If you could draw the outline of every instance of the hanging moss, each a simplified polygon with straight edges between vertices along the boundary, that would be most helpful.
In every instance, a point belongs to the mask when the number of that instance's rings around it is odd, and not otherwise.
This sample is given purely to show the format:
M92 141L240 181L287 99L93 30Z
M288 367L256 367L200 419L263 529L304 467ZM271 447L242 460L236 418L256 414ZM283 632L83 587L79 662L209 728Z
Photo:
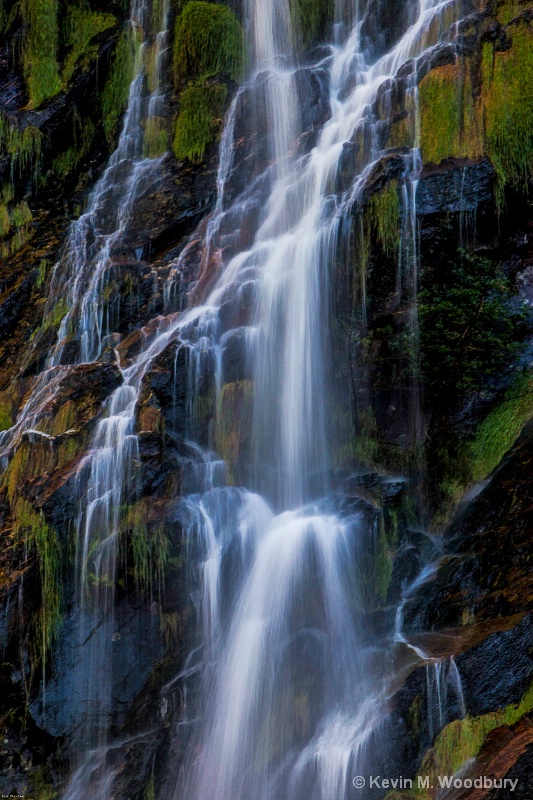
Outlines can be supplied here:
M496 407L482 423L471 446L472 472L473 481L479 481L483 479L498 465L505 454L512 446L518 437L523 427L533 415L533 376L524 374L507 393L503 402Z
M379 435L375 416L372 410L369 409L361 412L358 416L358 421L359 429L355 437L354 444L354 453L356 458L364 464L371 466L377 464L380 448Z
M469 75L469 66L467 62L463 62L434 69L421 81L419 88L420 126L420 144L423 161L427 163L439 163L447 157L463 157L474 158L484 153L482 120L479 104L474 100Z
M170 553L170 542L165 533L163 525L154 526L149 524L150 516L150 510L147 500L141 500L128 508L124 514L121 527L126 549L130 552L133 565L133 576L137 590L142 593L152 591L155 587L160 591L163 586L165 574L173 562Z
M20 174L24 173L31 165L36 171L40 163L42 148L42 133L38 128L32 125L28 125L24 128L20 129L14 125L4 123L3 128L0 128L0 147L3 141L4 148L6 152L11 158L11 163L12 173L18 172ZM13 196L13 191L11 190L11 200Z
M398 193L398 181L391 181L384 190L373 195L368 204L365 215L366 220L371 232L386 254L391 255L398 249L400 238L400 203Z
M24 51L23 56L24 70L31 108L38 107L42 102L58 93L61 88L57 59L58 33L58 23L57 19L58 9L57 0L23 0L21 7L26 29L24 37Z
M291 15L293 26L302 45L305 48L318 43L325 37L334 20L335 4L334 0L289 0Z
M60 544L55 530L46 522L43 513L39 512L26 500L18 497L12 509L15 541L23 541L27 548L35 550L38 559L41 587L41 608L38 624L39 631L36 640L36 647L39 658L43 660L58 630L61 619L60 600L61 552Z
M176 21L174 40L174 72L175 80L178 85L191 78L208 77L220 73L227 73L233 80L238 80L242 74L243 62L243 37L241 25L233 13L227 6L195 0L186 4Z
M118 42L110 75L102 93L102 101L103 123L105 135L109 144L113 143L120 119L127 106L130 85L134 75L138 42L136 36L128 26L121 36Z
M82 59L85 64L97 58L98 50L96 45L91 45L92 39L102 32L116 25L116 18L111 14L91 11L87 6L70 6L68 11L65 29L65 40L69 51L63 65L62 76L63 85L68 83L78 62Z
M526 190L533 171L533 32L528 25L522 23L508 28L507 34L512 40L512 47L504 52L496 52L492 44L486 43L483 48L482 72L483 88L483 102L486 130L486 150L497 172L496 200L499 207L503 205L505 185L509 184L518 190Z
M161 117L154 117L147 119L145 124L143 148L145 157L150 158L157 158L165 154L168 148L168 140L169 138L165 119Z
M227 88L222 85L206 85L202 83L190 86L181 93L180 100L180 111L176 123L173 146L175 156L179 159L188 159L194 163L200 162L203 158L206 147L215 139L222 126L222 120L227 94Z

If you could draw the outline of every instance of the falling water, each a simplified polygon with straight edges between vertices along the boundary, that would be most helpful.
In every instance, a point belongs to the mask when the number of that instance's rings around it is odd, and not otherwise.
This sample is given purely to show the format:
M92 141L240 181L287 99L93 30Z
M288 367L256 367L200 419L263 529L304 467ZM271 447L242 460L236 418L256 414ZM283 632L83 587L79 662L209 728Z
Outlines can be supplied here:
M77 531L78 598L77 605L78 644L81 655L76 678L78 695L83 697L76 744L80 762L64 795L65 800L80 800L89 796L98 800L108 800L113 773L105 767L108 728L110 723L115 627L115 578L121 508L125 499L135 492L135 465L138 450L134 427L135 406L138 394L127 379L105 402L103 419L97 425L89 451L78 470L77 480L79 512ZM151 121L161 114L164 100L161 84L161 75L167 35L168 1L161 6L154 46L154 69L150 94L145 91L145 60L146 40L137 46L135 74L130 87L128 105L118 146L90 198L86 213L73 224L62 259L56 267L52 287L53 298L54 282L66 281L69 310L61 323L57 343L49 359L51 367L62 362L65 340L74 333L80 342L79 362L90 362L98 356L105 331L103 290L113 267L113 250L120 245L128 226L136 197L147 181L155 178L162 159L147 157L145 149L145 134ZM141 1L134 0L130 21L137 37L148 27L150 9Z
M188 499L183 510L186 542L194 542L199 620L199 645L194 650L197 700L192 713L188 754L176 780L175 798L227 800L234 798L346 798L353 775L368 774L384 714L380 667L374 664L357 611L360 599L352 576L356 573L356 542L362 533L363 519L341 516L329 494L331 433L327 420L328 279L343 227L380 152L375 135L359 174L343 194L333 193L343 147L360 127L373 128L372 105L380 87L404 65L438 42L440 17L455 4L426 0L414 5L413 24L389 53L367 66L360 42L362 17L356 13L354 27L345 41L335 46L329 67L331 119L324 125L315 148L307 157L297 154L298 121L293 115L280 113L294 89L294 60L284 25L290 14L286 2L251 3L253 63L256 67L245 90L263 92L266 70L270 149L277 167L269 172L270 190L252 245L229 261L206 305L217 308L242 276L255 282L258 297L254 317L245 338L254 380L253 463L247 480L263 497L220 489L216 493ZM416 240L416 182L419 163L416 140L406 164L406 218L411 241ZM417 251L412 243L410 289L417 291ZM230 559L232 566L229 580L221 566ZM234 521L228 525L228 506Z
M443 39L457 7L454 0L409 0L411 24L389 52L372 61L362 44L364 3L337 0L336 39L321 67L328 72L330 115L310 153L302 153L298 143L303 124L300 116L289 0L247 0L250 76L232 105L222 142L218 204L207 229L205 264L215 252L221 261L218 280L202 305L159 319L147 334L143 350L123 372L123 385L110 397L79 475L81 501L78 540L80 632L90 638L83 673L85 697L94 719L87 716L79 762L63 800L110 800L114 772L105 766L111 681L115 564L120 508L125 493L134 490L136 457L135 410L143 378L156 357L172 344L188 351L190 393L207 352L213 356L217 401L221 401L221 359L229 333L221 323L221 307L246 284L255 300L242 337L253 380L252 463L244 467L244 488L226 487L220 459L207 448L197 459L194 492L181 503L180 516L199 626L181 681L190 700L178 736L188 734L188 756L174 775L169 796L191 800L273 800L344 800L354 775L367 774L385 712L384 667L368 644L360 615L360 588L356 584L358 543L366 524L362 516L342 514L332 490L328 379L330 309L328 283L342 238L370 173L381 154L373 108L381 87L407 65L415 75L417 59ZM65 285L68 307L41 386L61 377L70 336L80 341L78 363L97 360L105 334L104 289L141 185L160 166L159 160L145 158L141 122L161 113L161 89L157 80L148 99L143 92L144 57L141 42L120 143L90 199L86 213L72 227L63 258L55 271L53 296ZM245 92L265 120L268 157L258 184L265 194L249 245L239 247L235 219L246 215L253 189L225 202L225 184L231 172L235 112ZM339 190L338 174L344 147L362 131L370 135L350 187ZM407 218L415 241L417 140L405 163ZM34 394L16 429L2 444L34 425L40 403ZM177 261L164 297L170 307L181 268ZM147 9L135 1L131 20L142 28ZM418 257L413 244L411 288L416 291ZM223 260L221 243L231 236L230 256ZM164 23L157 50L164 52Z

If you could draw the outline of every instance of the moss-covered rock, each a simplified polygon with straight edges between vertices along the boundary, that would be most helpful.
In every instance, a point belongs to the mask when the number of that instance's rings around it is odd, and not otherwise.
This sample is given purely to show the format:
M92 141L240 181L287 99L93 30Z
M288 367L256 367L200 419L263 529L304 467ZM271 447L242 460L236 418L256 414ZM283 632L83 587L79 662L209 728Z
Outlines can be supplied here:
M139 45L136 35L129 25L124 30L119 40L115 51L110 75L102 94L102 108L104 132L108 141L112 142L116 135L118 124L127 105L130 85L133 78Z
M335 4L334 0L289 0L292 22L301 46L307 48L322 41L330 31L334 18Z
M187 159L194 163L201 162L207 146L211 143L222 128L223 114L226 105L227 89L224 85L211 85L201 82L184 89L180 96L180 111L176 121L173 145L174 155L179 159Z
M191 79L206 78L221 73L225 73L234 80L238 80L242 76L244 46L241 25L231 10L225 5L196 0L186 3L176 21L174 35L174 73L175 81L178 86Z
M24 69L31 107L37 107L44 101L56 95L61 89L61 85L57 55L59 33L58 26L58 0L23 0L22 11L25 23L24 50Z
M249 380L243 380L227 384L222 387L216 419L215 438L215 448L227 464L230 474L230 478L234 479L238 475L240 462L246 455L245 449L250 443L251 425L253 409L253 382Z

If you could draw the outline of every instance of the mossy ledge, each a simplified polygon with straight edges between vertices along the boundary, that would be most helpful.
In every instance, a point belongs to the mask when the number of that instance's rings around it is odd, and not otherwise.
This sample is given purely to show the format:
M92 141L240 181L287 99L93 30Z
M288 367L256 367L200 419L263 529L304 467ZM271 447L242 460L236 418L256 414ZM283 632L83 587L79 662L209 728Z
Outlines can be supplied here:
M506 185L525 192L533 174L533 130L530 122L533 116L533 28L527 21L510 13L513 20L504 30L508 47L503 49L492 42L485 42L482 47L480 68L470 57L461 57L456 63L434 69L425 76L419 85L420 107L421 152L424 162L438 164L446 158L475 158L488 155L496 171L496 202L499 209L503 206Z
M511 727L533 711L533 684L518 703L484 715L457 720L447 725L436 738L434 745L425 755L413 784L413 788L405 792L394 792L387 794L385 800L433 800L439 785L438 776L455 776L465 764L479 755L491 732L503 726ZM424 778L429 777L429 786L424 786ZM418 781L419 775L422 780Z

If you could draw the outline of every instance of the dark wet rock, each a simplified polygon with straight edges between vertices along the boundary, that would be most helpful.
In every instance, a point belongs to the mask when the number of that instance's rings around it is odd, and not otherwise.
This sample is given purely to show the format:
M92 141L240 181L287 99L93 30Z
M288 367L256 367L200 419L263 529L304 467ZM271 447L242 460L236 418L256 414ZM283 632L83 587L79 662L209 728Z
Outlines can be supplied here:
M510 630L490 635L482 643L458 657L456 661L462 680L468 714L474 716L482 715L499 708L518 703L528 689L533 673L533 619L529 614L515 627Z
M507 785L506 788L492 790L487 795L485 800L529 800L533 795L533 772L532 768L533 760L533 744L529 744L525 750L520 756L516 762L505 775L508 780L512 781L512 785Z
M406 172L406 162L401 152L391 152L383 157L373 166L368 175L365 184L362 196L363 203L367 201L371 196L385 188L387 184L404 176Z
M492 632L513 627L533 606L533 574L529 567L528 556L530 549L529 533L533 520L533 489L530 469L533 428L530 424L495 473L488 485L450 526L444 538L444 555L436 572L406 605L406 627L410 634L424 637L424 633L449 631L436 648L446 648L445 640L451 633L462 641L454 652L479 642Z
M489 159L485 158L477 162L473 162L466 159L447 159L437 167L427 167L423 170L417 191L417 211L418 215L455 213L463 213L475 211L481 204L492 202L495 176L493 167Z
M216 147L212 147L205 161L198 165L187 162L179 162L170 154L163 159L158 175L150 174L146 187L139 194L136 200L131 221L121 243L122 247L132 250L142 249L143 253L156 254L173 246L192 233L201 220L212 210L216 199L217 155Z
M332 113L329 100L329 75L324 68L318 69L299 69L295 76L297 90L302 116L302 127L303 133L300 139L301 152L306 153L316 145L318 133Z
M245 328L240 328L229 331L221 340L222 380L222 384L231 383L243 380L248 380L253 378L253 370L248 357L247 342L249 331Z
M410 5L400 0L370 0L361 30L364 48L370 48L373 57L378 57L388 51L412 21L410 17Z
M150 673L163 654L158 614L156 608L148 602L135 606L124 600L115 606L115 626L111 658L113 663L105 665L112 677L111 695L113 699L111 711L114 727L121 727L128 708L145 683ZM75 735L80 711L86 701L82 670L86 664L84 660L84 646L79 646L78 619L71 615L62 625L54 651L54 665L52 673L48 673L44 698L42 686L29 711L39 727L54 737ZM99 636L102 630L108 630L104 627L93 632L93 636Z

